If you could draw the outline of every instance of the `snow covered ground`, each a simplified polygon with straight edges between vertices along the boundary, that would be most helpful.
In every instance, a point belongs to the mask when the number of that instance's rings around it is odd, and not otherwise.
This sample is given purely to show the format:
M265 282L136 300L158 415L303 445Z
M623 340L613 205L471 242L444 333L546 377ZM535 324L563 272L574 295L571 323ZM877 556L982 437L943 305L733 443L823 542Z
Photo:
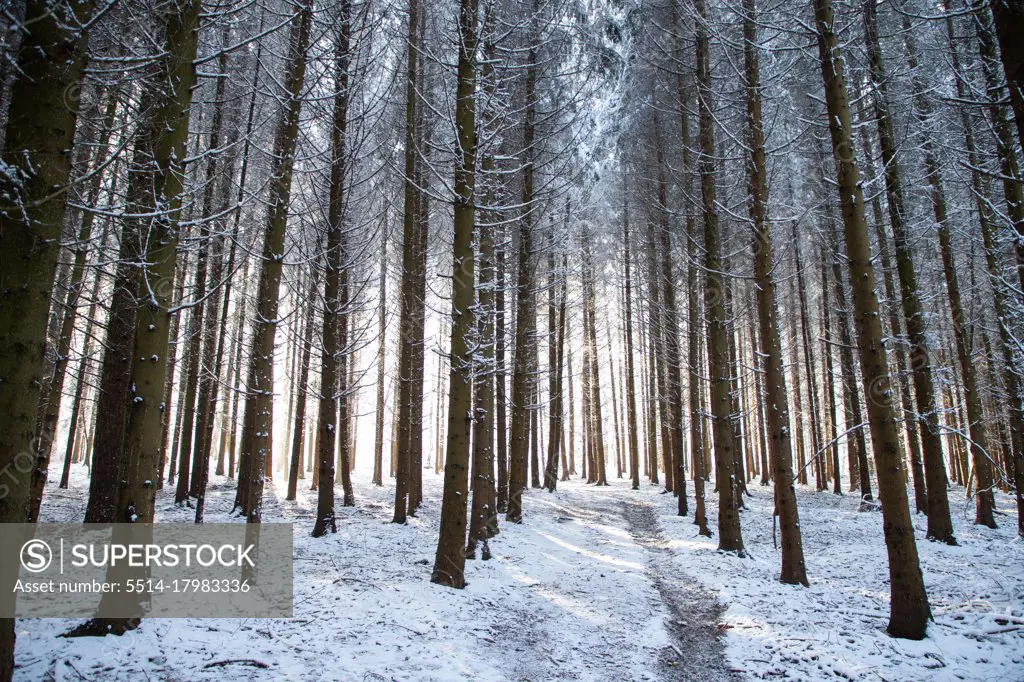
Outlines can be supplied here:
M717 553L715 540L699 537L691 522L674 516L674 500L652 485L634 493L622 479L601 490L575 482L561 484L557 494L531 490L525 499L526 519L520 526L505 525L491 544L493 559L468 564L468 588L458 592L429 584L437 531L441 478L427 471L423 511L405 527L390 524L393 487L376 488L356 472L357 508L339 508L339 534L315 540L309 536L315 500L302 483L298 502L268 499L264 519L295 522L295 611L292 620L146 620L138 631L119 637L68 640L58 637L75 623L68 620L23 620L18 622L17 680L676 680L779 679L810 680L1024 680L1024 543L1014 538L1016 515L1009 497L998 495L1000 529L974 529L961 489L952 490L960 548L925 542L921 516L918 541L935 619L924 642L895 641L885 635L888 589L880 513L857 513L855 497L799 491L810 589L778 584L778 552L772 548L770 489L756 487L741 520L750 559ZM43 521L77 521L84 511L85 472L77 467L71 491L48 487ZM208 501L208 521L228 521L233 484L217 478ZM175 509L166 491L158 501L158 520L190 522L192 510ZM714 528L716 504L708 509Z
M755 482L750 488L754 497L740 517L749 559L717 552L715 541L698 536L692 522L674 516L671 504L659 503L660 521L672 543L679 569L691 572L729 605L724 615L728 660L751 679L924 681L975 680L1018 682L1024 679L1024 543L1016 536L1017 516L1013 499L997 492L998 530L973 525L974 509L959 486L949 490L954 525L960 547L925 541L926 516L915 515L917 544L934 619L923 642L892 639L886 635L889 594L887 560L882 534L882 514L858 512L856 495L837 496L798 487L798 505L810 588L777 584L780 555L772 546L771 488L758 488ZM708 504L710 526L717 524L717 504Z

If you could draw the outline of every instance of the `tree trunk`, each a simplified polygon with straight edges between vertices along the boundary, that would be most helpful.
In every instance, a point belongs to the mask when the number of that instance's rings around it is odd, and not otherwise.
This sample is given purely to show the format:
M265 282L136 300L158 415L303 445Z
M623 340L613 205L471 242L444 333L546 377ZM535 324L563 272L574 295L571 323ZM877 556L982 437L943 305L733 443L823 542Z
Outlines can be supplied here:
M874 232L878 246L878 257L883 278L886 305L889 321L889 334L896 340L894 344L895 368L905 431L905 439L908 446L914 484L916 512L927 514L927 480L924 472L918 426L918 416L910 386L906 346L902 338L901 309L902 300L897 300L892 272L893 268L885 229L880 197L880 193L875 192L871 198ZM869 131L866 126L860 129L861 144L865 158L865 182L869 185L874 183L874 158ZM864 98L857 102L857 117L867 123L867 116L864 111Z
M311 4L305 1L296 7L293 19L284 82L284 111L275 133L268 213L264 234L261 265L256 298L256 309L251 336L251 354L248 374L239 477L239 502L250 524L260 524L262 517L262 503L267 455L272 446L272 435L274 367L274 347L278 322L279 294L298 131L306 64L306 52L309 46L313 9Z
M416 296L418 275L423 266L421 252L425 253L425 245L421 245L421 229L418 212L420 205L416 183L418 176L419 113L420 61L420 13L419 0L409 0L408 46L406 59L405 176L403 202L403 244L402 275L400 287L400 344L399 351L396 424L397 434L396 486L393 523L405 523L408 514L413 461L421 458L412 456L415 426L413 417L414 388L416 384L422 385L422 364L418 382L413 375L417 357L416 342L422 343L423 301Z
M677 498L677 512L680 517L688 514L683 433L682 384L680 365L678 317L675 292L675 276L672 264L671 239L669 232L667 184L665 179L662 149L659 144L656 153L658 161L658 202L661 221L659 230L660 242L662 299L664 308L662 320L665 361L663 365L666 371L665 384L666 391L664 404L667 417L671 457L666 457L666 480L672 481ZM671 480L668 474L670 468L672 473Z
M65 189L69 183L77 110L63 98L81 82L86 41L81 28L91 20L93 2L75 3L27 0L24 7L24 29L16 66L18 76L9 93L2 161L5 171L0 176L0 251L4 258L0 298L0 471L4 476L0 498L0 523L21 523L27 521L32 493L30 472L47 462L54 434L36 432L40 390L46 370L45 355L48 319L65 209ZM6 682L14 676L15 620L3 618L0 622L0 681ZM9 594L17 578L17 563L6 561L0 584Z
M318 269L314 266L310 284L310 291L305 304L307 308L303 326L304 332L301 338L302 351L298 381L294 425L286 501L296 500L298 479L301 472L302 456L306 427L306 413L310 365L312 352L312 338L315 321L316 306L311 303L315 301L318 282Z
M828 397L828 411L829 431L827 436L832 459L833 477L833 494L842 495L840 468L838 427L834 365L832 347L831 321L832 311L829 304L828 287L828 268L822 250L821 265L821 316L823 325L822 353L824 358L826 383L826 390Z
M192 97L196 77L195 63L202 6L200 0L181 0L165 8L160 18L164 28L164 46L157 71L141 96L140 111L147 112L137 131L128 193L129 215L139 216L126 220L121 237L121 255L114 284L124 288L131 303L121 319L133 318L134 328L125 330L129 384L119 393L103 398L128 405L124 422L108 422L102 411L97 416L96 432L121 445L112 513L104 522L153 524L155 517L156 479L159 473L160 437L165 409L163 402L178 242L178 227L184 186L186 153ZM120 634L139 625L140 618L95 618L75 629L75 634ZM107 593L103 599L133 599ZM108 576L121 574L111 565Z
M339 401L346 402L345 390L347 385L343 353L347 353L347 284L348 252L346 238L345 212L347 171L347 135L349 96L350 41L352 28L351 0L342 0L335 51L334 105L331 132L331 163L327 233L320 392L318 423L319 442L318 461L319 478L317 512L312 534L314 538L336 531L334 488L336 472L334 450L338 432L342 435L342 450L347 449L347 433L339 427L345 423L339 416ZM345 490L346 506L351 492L350 484ZM342 467L348 463L343 456Z
M552 231L552 242L549 252L549 314L548 319L549 331L548 359L549 367L549 438L544 480L544 486L551 492L555 491L558 479L559 453L564 461L562 449L563 431L563 382L562 377L564 357L567 295L567 254L563 253L561 271L556 273L556 264L554 250L554 231ZM567 224L570 216L567 202L565 219Z
M454 234L452 272L452 321L450 355L448 422L444 486L439 537L431 582L459 589L465 587L465 548L467 525L468 475L472 407L472 374L476 369L472 339L474 323L474 256L476 155L477 140L475 96L477 75L477 0L461 0L459 15L460 40L458 61L455 120L460 153L454 180Z
M719 549L745 556L738 511L738 484L734 470L735 440L731 410L731 391L728 330L725 308L726 283L721 261L721 238L716 201L715 139L709 46L707 28L708 14L704 0L695 0L694 7L697 14L696 58L697 62L700 133L700 153L698 161L704 222L705 309L707 320L707 339L712 397L711 408L714 430L714 452L717 471L716 479L719 496Z
M869 0L864 7L865 30L870 71L873 82L873 102L880 143L889 213L905 318L910 345L910 365L912 369L918 414L925 416L920 434L924 461L926 468L929 516L929 537L949 543L954 543L951 524L944 518L949 515L945 491L945 474L930 357L928 351L924 313L919 294L916 274L905 224L906 212L899 161L896 157L897 142L893 131L887 87L887 76L879 42L875 6ZM931 533L933 513L935 520L935 534Z
M476 558L476 543L483 542L483 559L491 558L486 541L497 533L496 495L494 476L494 394L495 374L494 353L495 331L495 292L494 213L485 213L478 227L479 251L476 272L477 311L476 328L477 363L474 367L472 445L472 504L469 534L466 547L466 558ZM492 102L497 85L493 72L494 45L489 41L493 31L492 16L488 7L483 30L486 36L482 74L484 102ZM485 205L493 205L495 197L490 185L495 178L494 154L488 149L483 155L481 166L481 180L488 187L483 196ZM497 111L486 108L481 117L481 129L490 132L487 124L494 120Z
M751 198L749 209L754 233L754 267L760 347L755 350L763 359L766 405L770 436L771 460L774 482L775 512L779 517L782 540L782 565L780 581L784 583L808 585L806 573L792 471L792 458L787 395L773 274L774 262L771 226L768 216L768 187L761 105L759 66L756 48L756 0L744 0L744 45L746 108L750 153L749 167Z
M1024 148L1024 44L1020 39L1020 30L1024 23L1024 2L1020 0L990 0L989 5L994 19L995 31L998 41L1018 134L1018 148Z
M68 431L62 474L58 487L66 490L69 486L70 469L78 440L82 404L85 399L85 390L88 384L88 378L92 369L93 337L98 305L98 293L103 279L101 271L97 271L89 298L92 302L87 313L82 355L77 374ZM98 253L101 259L106 238L107 226L99 242ZM38 520L38 509L34 518ZM165 413L164 419L165 425L167 416ZM173 370L169 366L168 373ZM159 477L157 480L159 489Z
M385 403L385 368L387 317L386 313L387 299L387 236L389 224L387 213L381 228L381 242L380 267L378 291L378 310L379 320L378 331L375 427L374 459L373 484L383 486L384 415Z
M828 214L826 218L831 234L831 275L839 329L840 359L844 389L844 395L846 436L851 474L851 490L860 490L861 510L869 509L870 505L863 504L873 499L863 426L860 396L856 381L856 369L853 351L854 344L850 321L851 314L846 295L845 283L840 262L842 256L834 218L831 214L831 203L826 198ZM871 394L867 392L869 405L871 401Z
M509 494L506 517L509 522L520 523L523 515L522 496L527 484L527 463L529 444L532 387L534 382L531 376L530 348L535 331L533 240L534 214L534 172L533 161L535 137L537 62L536 30L534 31L527 52L527 66L525 76L525 105L523 131L522 203L522 215L519 222L518 266L515 305L515 320L510 441ZM537 16L538 0L532 0L532 17Z
M496 450L497 466L497 480L496 513L506 513L509 487L508 461L506 378L505 350L506 346L505 309L505 231L503 226L498 226L496 237L495 325L496 356L495 361L495 426L497 446Z
M914 536L899 445L899 435L893 407L870 249L859 170L855 159L851 120L837 39L833 29L835 19L830 0L813 0L828 119L834 155L852 288L864 390L869 397L868 412L875 455L889 564L891 598L888 631L894 637L920 639L924 637L930 612Z
M623 231L624 259L625 346L626 378L626 395L629 468L632 490L640 490L640 472L635 380L632 311L632 276L631 267L628 189L624 187Z

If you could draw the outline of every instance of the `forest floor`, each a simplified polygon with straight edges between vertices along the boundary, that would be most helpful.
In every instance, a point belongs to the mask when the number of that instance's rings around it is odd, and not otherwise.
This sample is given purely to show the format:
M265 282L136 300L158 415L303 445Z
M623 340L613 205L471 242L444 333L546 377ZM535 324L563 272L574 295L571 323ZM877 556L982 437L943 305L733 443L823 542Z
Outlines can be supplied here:
M322 539L310 538L315 500L302 482L299 501L287 502L271 488L263 518L295 523L295 607L293 619L151 619L123 637L60 639L76 620L19 620L16 680L465 680L694 680L786 679L801 680L1024 680L1024 543L1015 537L1016 513L1010 497L997 494L1000 529L975 528L961 489L951 488L959 548L924 541L924 516L917 516L919 549L935 620L924 642L895 641L884 634L888 608L887 568L879 513L857 512L857 498L798 489L810 588L786 586L777 583L779 555L772 542L771 489L753 485L742 520L748 559L716 551L716 540L698 536L691 520L676 517L673 497L646 483L636 492L621 478L600 489L573 480L553 494L533 489L524 497L525 523L508 525L490 542L492 560L467 563L468 588L458 592L430 584L440 505L441 477L424 474L425 502L420 514L405 526L390 524L393 486L377 488L356 472L357 507L338 509L339 533ZM70 491L49 484L42 514L44 522L75 522L83 517L86 485L84 471L77 466ZM217 477L207 501L207 521L229 521L234 484ZM174 508L172 489L158 497L157 521L190 522L193 510ZM709 496L709 523L715 529L717 503Z

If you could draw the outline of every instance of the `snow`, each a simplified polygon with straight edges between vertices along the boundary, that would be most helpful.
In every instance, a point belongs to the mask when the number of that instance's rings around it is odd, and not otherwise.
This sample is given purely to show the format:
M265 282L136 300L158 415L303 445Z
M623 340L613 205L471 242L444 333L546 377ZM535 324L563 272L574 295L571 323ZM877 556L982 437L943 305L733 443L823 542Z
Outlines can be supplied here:
M839 496L799 486L797 493L809 588L778 584L780 553L772 546L771 489L753 483L741 521L748 559L718 552L715 540L698 536L691 520L674 516L671 501L659 504L665 535L671 539L680 570L692 571L728 605L724 618L728 659L751 679L936 681L953 680L1024 680L1024 543L1016 535L1017 512L1012 497L997 492L998 530L973 525L974 505L966 502L964 488L953 486L949 493L959 547L925 540L926 516L914 515L917 545L934 619L923 642L894 639L885 634L889 608L888 567L880 512L858 512L857 494ZM717 496L708 496L709 525L717 524Z
M598 489L578 482L560 483L556 493L530 489L524 497L525 519L521 525L501 524L501 533L490 541L491 561L467 561L467 589L459 591L430 584L443 477L424 470L425 504L406 526L391 524L393 483L377 489L359 469L354 474L358 507L337 507L338 534L311 538L316 499L307 479L299 482L299 500L284 502L285 480L268 481L263 518L295 522L295 611L292 619L150 619L125 637L62 639L76 620L19 620L16 680L135 680L139 679L236 680L719 680L728 678L727 668L743 671L741 679L849 680L1021 680L1024 660L1024 543L1015 538L1016 515L1009 497L997 493L1000 527L995 531L974 527L960 488L951 489L959 548L924 541L924 516L915 517L925 579L936 620L922 643L890 639L886 634L888 586L880 513L857 513L857 498L797 488L810 589L778 584L779 554L772 546L770 489L753 485L742 520L748 559L718 552L716 540L698 536L691 519L675 517L675 500L653 485L631 492L627 478ZM714 590L727 608L704 641L686 622L687 604L666 604L665 567L690 588ZM75 465L69 491L48 483L42 521L76 521L83 516L87 483L85 468ZM206 516L209 522L243 521L229 516L234 490L232 482L213 475ZM725 658L720 671L687 669L687 645L716 651L715 626L724 633ZM650 507L658 524L660 547L638 537L626 518L626 510L637 505ZM166 486L157 496L158 520L191 523L193 510L173 506L173 487ZM708 494L709 521L714 531L718 498Z

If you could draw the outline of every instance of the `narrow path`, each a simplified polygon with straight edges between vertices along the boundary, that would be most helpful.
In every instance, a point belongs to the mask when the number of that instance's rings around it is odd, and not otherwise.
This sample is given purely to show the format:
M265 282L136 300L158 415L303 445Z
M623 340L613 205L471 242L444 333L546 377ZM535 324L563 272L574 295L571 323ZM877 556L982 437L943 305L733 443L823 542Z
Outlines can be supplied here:
M673 553L663 536L657 519L650 505L638 501L624 500L621 504L631 536L647 550L647 574L657 589L670 615L665 624L675 642L663 651L660 662L664 679L692 681L739 680L738 674L730 671L724 656L724 645L719 636L717 627L724 609L715 595L690 576L681 572L673 561Z
M722 609L715 595L679 569L676 554L663 538L653 506L638 495L617 486L604 488L571 485L554 494L532 493L525 502L528 513L524 524L506 529L493 545L506 569L513 571L519 585L500 597L489 630L512 681L529 682L558 679L567 680L677 682L731 681L741 679L729 671L717 628Z

